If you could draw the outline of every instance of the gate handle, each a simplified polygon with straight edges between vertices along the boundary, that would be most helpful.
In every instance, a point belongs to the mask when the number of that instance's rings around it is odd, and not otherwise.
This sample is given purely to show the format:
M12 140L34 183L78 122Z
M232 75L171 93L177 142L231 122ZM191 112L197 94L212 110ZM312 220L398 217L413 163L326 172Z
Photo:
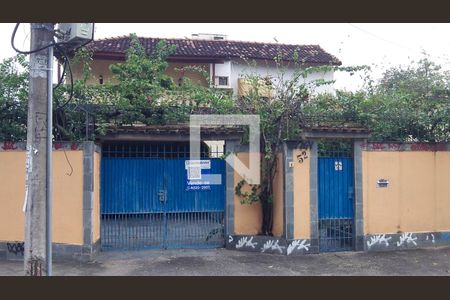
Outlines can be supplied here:
M166 194L165 190L160 190L158 193L159 201L162 202L166 202Z

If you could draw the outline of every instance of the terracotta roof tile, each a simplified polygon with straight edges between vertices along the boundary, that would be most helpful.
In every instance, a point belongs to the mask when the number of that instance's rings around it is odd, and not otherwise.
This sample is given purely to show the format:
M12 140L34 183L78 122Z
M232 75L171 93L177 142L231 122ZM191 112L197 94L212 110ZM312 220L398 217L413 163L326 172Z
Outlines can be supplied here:
M258 59L273 60L278 53L282 53L282 59L286 61L293 61L295 51L297 51L300 61L306 63L340 65L341 63L339 59L323 50L319 45L301 45L279 44L240 41L224 40L179 39L146 38L139 38L147 53L151 53L160 40L165 40L168 45L176 45L175 53L170 57L188 57L219 58L224 59L244 57L248 59ZM118 37L97 40L89 44L89 47L93 49L96 53L101 53L124 54L129 47L130 43L130 39L126 36Z

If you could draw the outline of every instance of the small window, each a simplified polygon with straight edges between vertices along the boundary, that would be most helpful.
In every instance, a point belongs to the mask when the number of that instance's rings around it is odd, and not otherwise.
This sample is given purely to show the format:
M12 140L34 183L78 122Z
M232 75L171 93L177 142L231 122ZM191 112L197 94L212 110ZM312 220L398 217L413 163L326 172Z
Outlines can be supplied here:
M224 76L219 76L218 79L218 85L221 86L228 86L228 77Z
M214 36L213 39L216 40L224 40L224 37L218 36Z
M183 83L184 76L180 76L178 79L178 86L180 86L181 87Z
M272 86L273 82L272 84L272 78L269 76L268 76L264 78L264 82L266 86Z

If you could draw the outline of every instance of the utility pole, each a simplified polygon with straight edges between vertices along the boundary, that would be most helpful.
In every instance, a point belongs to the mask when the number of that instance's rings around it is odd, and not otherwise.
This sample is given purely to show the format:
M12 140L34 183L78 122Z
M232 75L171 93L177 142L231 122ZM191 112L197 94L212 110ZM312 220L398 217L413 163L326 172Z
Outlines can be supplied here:
M26 186L24 210L25 210L25 238L24 265L25 275L32 276L40 276L51 275L51 180L52 124L52 77L53 45L38 52L30 54L30 75L28 109L27 132ZM31 46L30 51L44 47L53 43L54 23L31 23Z

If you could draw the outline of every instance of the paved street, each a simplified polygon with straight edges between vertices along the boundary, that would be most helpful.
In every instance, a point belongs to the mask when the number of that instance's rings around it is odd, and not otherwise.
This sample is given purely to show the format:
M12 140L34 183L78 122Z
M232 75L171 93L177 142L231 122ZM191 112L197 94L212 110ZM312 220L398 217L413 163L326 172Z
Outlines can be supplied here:
M113 275L201 275L209 276L220 275L256 275L260 276L273 275L439 275L450 276L450 247L446 248L428 249L378 253L349 252L341 253L329 253L300 256L285 256L233 251L223 249L211 250L178 250L156 251L112 252L104 252L99 255L94 262L83 263L72 261L54 263L54 275L92 275L96 276ZM0 275L21 275L23 266L21 261L4 261L0 262Z

